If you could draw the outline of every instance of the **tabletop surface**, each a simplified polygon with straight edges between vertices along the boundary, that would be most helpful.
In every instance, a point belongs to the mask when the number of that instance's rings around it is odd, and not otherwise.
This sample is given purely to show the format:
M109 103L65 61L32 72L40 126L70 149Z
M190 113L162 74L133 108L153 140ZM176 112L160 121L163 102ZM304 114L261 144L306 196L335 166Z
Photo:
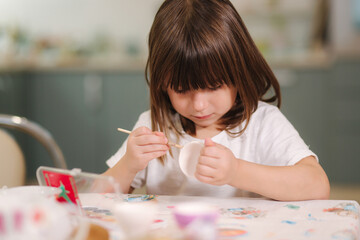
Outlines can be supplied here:
M155 232L160 232L167 233L166 239L181 239L181 235L178 230L174 221L173 212L174 207L178 204L186 202L191 202L211 204L218 207L220 215L216 224L217 230L217 239L325 239L360 239L360 232L359 205L356 201L348 200L318 200L285 202L261 199L239 198L219 198L207 197L173 196L135 195L126 195L124 202L139 202L146 201L155 203L157 207L157 214L152 227ZM110 230L112 239L116 240L125 239L118 227L119 225L109 209L115 200L113 194L81 194L80 197L82 204L88 218L101 224Z

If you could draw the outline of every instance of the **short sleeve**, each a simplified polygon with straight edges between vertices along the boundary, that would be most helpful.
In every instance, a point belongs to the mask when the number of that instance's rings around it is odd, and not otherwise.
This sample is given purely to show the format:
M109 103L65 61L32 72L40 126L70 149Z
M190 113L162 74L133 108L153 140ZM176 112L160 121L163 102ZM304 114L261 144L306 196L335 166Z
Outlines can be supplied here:
M107 164L109 168L111 168L116 165L116 164L124 155L126 151L127 139L123 142L123 144L122 145L116 153L109 158L106 162L106 164Z
M318 157L312 152L302 139L297 131L293 126L280 111L277 107L268 105L270 106L260 113L262 121L259 127L259 146L257 146L258 151L262 163L266 165L281 166L286 166L293 165L304 158L310 156L314 156L318 162Z

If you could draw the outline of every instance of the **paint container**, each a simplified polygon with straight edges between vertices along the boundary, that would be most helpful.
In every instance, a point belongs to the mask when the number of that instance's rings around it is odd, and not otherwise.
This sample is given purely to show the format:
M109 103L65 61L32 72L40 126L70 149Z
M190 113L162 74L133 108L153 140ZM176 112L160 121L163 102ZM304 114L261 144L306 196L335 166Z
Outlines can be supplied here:
M184 145L180 152L179 159L179 164L182 171L186 176L190 177L194 177L195 171L196 173L196 168L200 154L201 150L204 146L203 142L193 141Z
M30 194L25 195L22 190L20 194L16 194L13 192L10 194L0 194L0 239L10 239L49 240L47 239L58 240L69 239L70 236L73 230L73 217L63 205L52 198L37 197L33 198Z
M30 185L28 186L22 186L4 189L3 190L2 189L0 194L7 195L12 195L29 198L55 198L59 193L60 195L61 191L60 189L55 187L41 186L34 185Z
M218 237L217 220L219 216L219 211L217 207L201 202L188 202L179 204L174 208L173 213L175 219L180 229L182 229L187 239L198 240L208 240L217 239Z
M122 230L127 240L128 239L134 239L143 238L149 235L150 228L154 221L156 217L157 211L157 207L154 203L148 202L135 202L131 203L127 202L116 203L113 209L113 213L115 217L119 223Z

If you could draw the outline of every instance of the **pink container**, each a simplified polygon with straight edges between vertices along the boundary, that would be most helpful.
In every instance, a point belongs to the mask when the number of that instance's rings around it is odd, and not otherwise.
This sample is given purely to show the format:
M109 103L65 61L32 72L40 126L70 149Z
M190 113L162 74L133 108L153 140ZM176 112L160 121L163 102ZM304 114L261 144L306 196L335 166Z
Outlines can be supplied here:
M182 229L186 228L187 226L195 221L200 222L204 222L202 223L207 224L216 225L217 220L219 216L219 212L217 207L204 203L196 202L190 202L186 203L183 203L179 204L174 208L173 213L175 219L179 227Z

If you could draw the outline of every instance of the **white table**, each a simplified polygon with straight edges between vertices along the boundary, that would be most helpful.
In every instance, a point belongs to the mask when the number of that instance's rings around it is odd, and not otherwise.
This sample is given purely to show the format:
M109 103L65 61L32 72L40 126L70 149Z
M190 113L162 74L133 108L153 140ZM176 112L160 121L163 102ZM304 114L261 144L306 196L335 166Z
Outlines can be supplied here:
M323 240L328 239L360 239L360 220L359 205L356 201L348 200L320 200L289 202L284 202L260 199L238 198L223 198L201 197L179 196L156 196L152 201L158 206L158 210L156 219L153 224L153 230L158 233L163 232L165 236L170 239L179 239L181 231L177 227L173 217L173 207L180 203L187 202L201 202L216 205L220 210L220 216L217 223L218 239L319 239ZM84 207L94 207L98 209L106 209L115 201L113 195L109 194L81 194L80 198ZM109 229L114 240L123 239L117 224L110 212L105 215L102 213L93 215L93 213L88 211L89 218L101 224Z

